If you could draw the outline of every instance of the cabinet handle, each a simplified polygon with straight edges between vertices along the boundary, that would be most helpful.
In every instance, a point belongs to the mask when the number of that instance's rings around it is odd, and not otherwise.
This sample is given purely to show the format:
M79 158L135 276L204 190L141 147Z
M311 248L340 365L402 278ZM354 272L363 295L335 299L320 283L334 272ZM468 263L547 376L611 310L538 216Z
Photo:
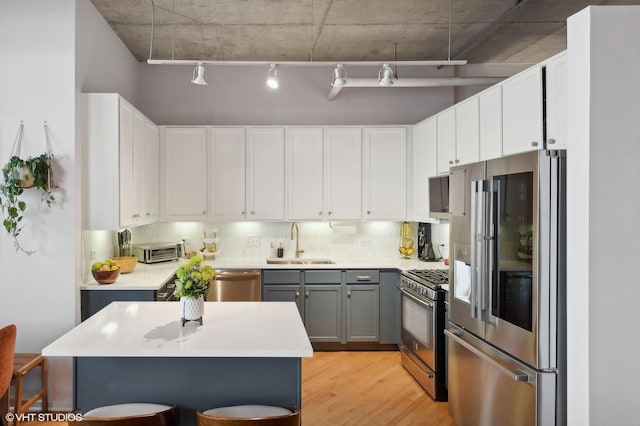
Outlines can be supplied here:
M150 213L148 212L147 211L146 216L150 216Z
M298 298L299 298L300 294L300 292L298 291L295 292L295 297Z
M556 140L552 138L551 138L547 140L547 144L555 144L556 142Z
M349 291L351 290L347 291L347 297L350 298L351 296L351 291Z
M324 213L321 211L320 210L319 215L322 215Z
M453 162L452 160L449 160L449 163L450 165L454 163Z
M253 211L250 212L252 216L253 215L256 213Z
M368 215L371 214L371 211L368 210L367 213Z
M242 211L241 214L244 215L245 215L245 211Z
M309 298L310 294L310 291L306 291L305 294L306 298Z
M538 142L534 141L532 141L531 144L531 146L536 147L538 146Z
M460 162L460 160L456 159L455 162L456 164Z
M369 281L371 280L371 276L361 275L359 275L356 277L357 281Z
M329 210L328 215L331 215L333 213L330 211Z
M202 212L202 215L206 215L206 210Z

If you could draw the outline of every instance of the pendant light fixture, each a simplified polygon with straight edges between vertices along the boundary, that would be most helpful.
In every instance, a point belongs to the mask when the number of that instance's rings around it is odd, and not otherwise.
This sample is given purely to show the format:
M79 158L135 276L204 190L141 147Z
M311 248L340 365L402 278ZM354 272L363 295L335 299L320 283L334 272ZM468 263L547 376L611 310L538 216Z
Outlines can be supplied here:
M278 76L277 65L275 64L271 64L270 70L269 70L266 82L267 86L268 86L273 89L277 89L279 85L278 82Z
M193 71L193 77L191 81L193 84L202 85L206 85L208 84L205 78L206 76L206 69L203 63L199 62L196 66Z
M378 77L378 84L381 86L391 86L394 84L393 79L393 71L389 64L383 64L382 68L379 70Z
M343 87L347 82L346 75L346 71L343 66L342 64L337 64L336 67L333 72L333 80L331 84L332 87Z

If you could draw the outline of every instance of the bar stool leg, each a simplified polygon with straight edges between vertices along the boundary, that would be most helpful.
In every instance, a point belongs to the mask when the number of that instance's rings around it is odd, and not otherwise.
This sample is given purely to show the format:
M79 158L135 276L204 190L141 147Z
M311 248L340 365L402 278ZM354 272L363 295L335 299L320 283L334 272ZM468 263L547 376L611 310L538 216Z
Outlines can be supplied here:
M42 408L41 412L47 413L49 409L48 404L48 380L47 361L45 357L40 367L41 369L41 382L42 390L43 394L41 396Z
M15 388L14 403L14 414L13 419L11 423L12 426L16 426L17 422L17 415L20 414L19 408L21 404L22 396L22 378L20 377L16 382Z

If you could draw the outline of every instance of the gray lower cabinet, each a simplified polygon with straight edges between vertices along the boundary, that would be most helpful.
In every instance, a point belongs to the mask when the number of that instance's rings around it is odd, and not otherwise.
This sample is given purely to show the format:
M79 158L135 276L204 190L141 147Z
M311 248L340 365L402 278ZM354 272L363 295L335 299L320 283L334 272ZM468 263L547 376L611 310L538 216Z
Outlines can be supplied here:
M349 343L356 342L395 344L399 343L400 319L399 272L395 270L263 270L263 301L291 301L296 302L310 339L314 342Z
M157 290L81 290L81 321L84 321L114 301L155 301L157 298Z
M379 342L379 285L369 285L346 285L346 342Z

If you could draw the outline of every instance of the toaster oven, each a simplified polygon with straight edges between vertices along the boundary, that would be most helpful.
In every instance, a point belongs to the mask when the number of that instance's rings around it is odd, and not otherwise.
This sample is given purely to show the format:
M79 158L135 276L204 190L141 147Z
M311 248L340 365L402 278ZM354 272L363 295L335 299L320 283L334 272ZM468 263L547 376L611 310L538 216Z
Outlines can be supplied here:
M132 255L137 257L139 262L149 264L159 262L176 260L182 256L182 247L181 243L175 243L162 242L158 243L148 243L134 244L132 247Z

